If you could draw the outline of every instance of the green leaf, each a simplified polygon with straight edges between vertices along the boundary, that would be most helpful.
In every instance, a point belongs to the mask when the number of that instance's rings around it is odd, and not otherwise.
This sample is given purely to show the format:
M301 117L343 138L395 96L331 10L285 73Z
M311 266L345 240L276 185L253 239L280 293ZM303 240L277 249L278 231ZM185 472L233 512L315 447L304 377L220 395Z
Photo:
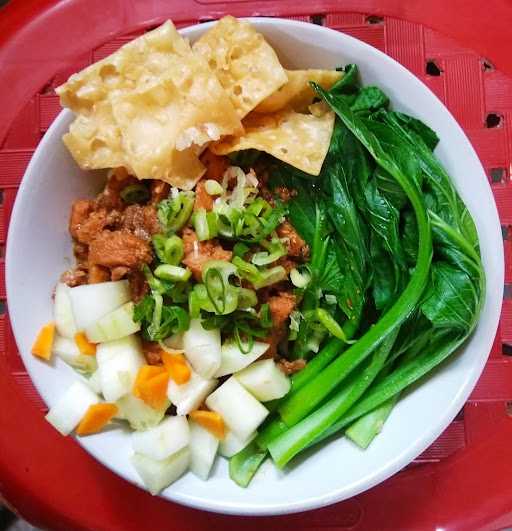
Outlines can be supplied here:
M472 281L468 274L446 263L441 262L433 264L431 272L431 282L421 307L424 314L432 323L436 327L454 329L459 329L465 332L471 329L478 303L478 294Z
M351 110L356 113L365 112L370 113L378 110L382 108L387 108L389 104L389 99L380 88L373 86L366 86L360 89L355 99L351 105Z
M400 267L404 267L405 263L405 258L400 239L399 230L399 212L380 192L377 187L375 180L370 180L366 186L365 193L368 217L367 219L375 233L379 235L382 240L383 245Z
M357 65L353 64L347 64L343 70L344 74L331 88L330 91L334 94L353 94L359 91L359 71Z
M385 310L393 301L398 296L397 289L396 269L389 254L383 248L380 239L372 236L370 249L373 267L372 290L375 306L380 311Z
M407 129L417 134L428 147L432 152L439 142L439 138L435 131L434 131L422 121L406 114L395 111L391 113L397 121L403 125Z
M414 214L409 209L402 213L403 225L401 235L402 246L407 260L410 266L415 263L417 258L418 238L418 229L416 220Z

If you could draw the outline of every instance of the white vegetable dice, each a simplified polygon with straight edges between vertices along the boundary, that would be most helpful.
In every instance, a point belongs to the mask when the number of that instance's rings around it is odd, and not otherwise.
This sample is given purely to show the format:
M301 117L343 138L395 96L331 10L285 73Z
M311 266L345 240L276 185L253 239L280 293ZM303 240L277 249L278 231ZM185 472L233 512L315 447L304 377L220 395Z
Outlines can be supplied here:
M56 328L59 335L63 337L72 339L77 332L78 332L73 313L70 295L69 293L70 289L65 283L59 283L56 288L55 292L54 307L54 313Z
M95 371L97 367L97 361L95 356L87 355L83 355L80 351L75 341L66 337L56 336L53 343L52 352L76 370L83 373L89 374Z
M206 403L209 409L215 411L221 415L228 428L234 432L239 438L244 439L248 438L252 432L256 430L270 412L259 402L232 376L218 388L207 398Z
M98 364L101 386L103 394L106 400L113 403L126 394L131 392L139 369L145 362L139 338L134 335L98 345L97 350L96 357Z
M257 432L251 433L247 438L243 439L236 436L232 431L228 431L222 441L220 441L219 448L219 454L227 458L231 457L240 451L244 448L257 436Z
M210 432L195 422L189 421L190 431L190 442L189 446L190 452L190 470L201 479L207 480L215 459L219 445L219 440Z
M71 385L59 400L49 411L45 418L51 424L63 435L68 435L78 425L90 406L99 402L98 396L83 382L77 381Z
M154 427L158 425L164 417L166 411L170 404L168 401L159 409L155 409L147 404L142 400L129 393L119 399L116 403L119 409L118 417L127 421L132 429L139 431L146 430Z
M291 386L290 380L277 366L274 361L270 359L255 362L236 374L235 377L254 397L263 402L280 398L287 394Z
M76 325L79 330L83 330L102 317L118 308L131 300L131 296L127 279L119 281L83 285L68 289Z
M136 453L132 455L131 461L144 484L151 494L155 495L181 477L186 471L188 467L190 453L189 449L186 447L163 460L155 460L145 455Z
M192 370L189 381L180 385L176 384L171 377L169 380L167 394L172 404L176 406L178 415L185 415L198 408L201 404L217 385L217 380L213 379L206 379L201 376Z
M221 352L221 365L214 376L219 377L234 373L243 369L263 355L269 348L269 343L259 342L255 341L252 348L248 353L244 354L237 345L236 343L230 341L222 345Z
M94 343L98 343L116 340L134 334L140 330L141 325L133 320L134 303L131 301L102 317L87 327L85 330L88 340Z
M166 417L159 425L144 431L136 432L132 434L132 446L135 452L149 457L156 460L162 460L177 452L188 445L190 437L187 418L183 416Z
M209 379L213 377L219 369L221 362L221 341L220 330L216 329L212 330L204 330L199 319L192 319L189 328L183 335L183 346L185 355L195 371L205 379Z

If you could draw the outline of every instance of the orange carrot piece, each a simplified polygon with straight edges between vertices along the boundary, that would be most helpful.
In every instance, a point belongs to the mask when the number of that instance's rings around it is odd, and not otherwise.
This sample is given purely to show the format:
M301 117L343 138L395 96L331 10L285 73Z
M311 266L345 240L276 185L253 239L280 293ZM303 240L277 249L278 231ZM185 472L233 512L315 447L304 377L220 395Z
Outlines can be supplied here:
M55 334L55 322L50 322L41 328L33 345L31 351L33 355L41 358L46 360L50 360L52 354L52 350Z
M139 370L133 388L133 394L155 409L158 409L164 405L167 398L167 387L169 378L169 374L164 366L152 365L144 365Z
M90 356L96 355L96 344L90 342L87 338L86 334L83 332L77 332L74 337L75 342L82 355L92 355Z
M162 354L162 360L172 380L179 385L183 384L189 381L191 376L191 370L183 354L179 353L173 354L163 351Z
M117 414L118 408L115 404L109 403L98 403L90 406L76 429L76 433L81 436L88 435L99 432L105 425L109 423L113 416Z
M212 433L216 437L221 440L224 439L226 432L226 428L222 416L216 412L204 410L195 410L190 413L189 416L191 419Z

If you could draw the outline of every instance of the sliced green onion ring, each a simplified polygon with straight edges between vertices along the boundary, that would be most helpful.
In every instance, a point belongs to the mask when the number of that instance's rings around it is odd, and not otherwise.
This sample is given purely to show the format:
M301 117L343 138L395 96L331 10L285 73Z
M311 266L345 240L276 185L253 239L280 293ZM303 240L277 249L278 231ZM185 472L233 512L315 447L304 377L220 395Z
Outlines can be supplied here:
M150 196L150 193L146 185L141 183L137 183L126 186L122 189L120 193L121 198L126 204L130 204L143 203L149 200Z
M187 268L185 268L168 264L162 264L157 267L154 271L155 276L161 279L167 280L175 282L184 282L188 281L191 275L191 271Z

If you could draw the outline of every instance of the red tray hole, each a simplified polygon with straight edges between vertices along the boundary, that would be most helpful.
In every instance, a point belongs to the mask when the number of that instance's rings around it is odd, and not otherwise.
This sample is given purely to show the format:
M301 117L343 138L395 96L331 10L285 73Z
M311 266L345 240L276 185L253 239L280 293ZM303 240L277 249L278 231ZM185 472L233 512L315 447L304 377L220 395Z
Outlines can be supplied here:
M482 70L485 72L491 72L495 70L494 64L492 62L485 58L482 58L481 60Z
M506 413L508 416L512 417L512 402L510 401L509 401L505 403L505 407Z
M507 299L510 300L512 299L512 284L505 284L504 287L504 291L503 298L507 300Z
M510 229L511 227L507 225L501 225L502 234L503 240L507 240L509 237Z
M503 116L497 113L490 113L486 115L485 123L485 127L488 128L492 128L501 127L502 125L503 120Z
M383 17L376 15L368 15L365 19L366 23L372 25L374 25L383 24L384 20Z
M439 77L442 73L443 71L436 62L435 60L431 59L427 60L425 70L427 75L430 76L435 77Z
M314 24L323 26L325 23L325 15L321 14L315 14L310 16L310 22Z
M512 356L512 345L507 343L503 343L502 346L502 354L505 356Z
M6 305L5 301L0 301L0 316L4 316L6 312Z
M490 168L489 172L492 184L493 183L505 183L507 179L507 173L505 168Z

